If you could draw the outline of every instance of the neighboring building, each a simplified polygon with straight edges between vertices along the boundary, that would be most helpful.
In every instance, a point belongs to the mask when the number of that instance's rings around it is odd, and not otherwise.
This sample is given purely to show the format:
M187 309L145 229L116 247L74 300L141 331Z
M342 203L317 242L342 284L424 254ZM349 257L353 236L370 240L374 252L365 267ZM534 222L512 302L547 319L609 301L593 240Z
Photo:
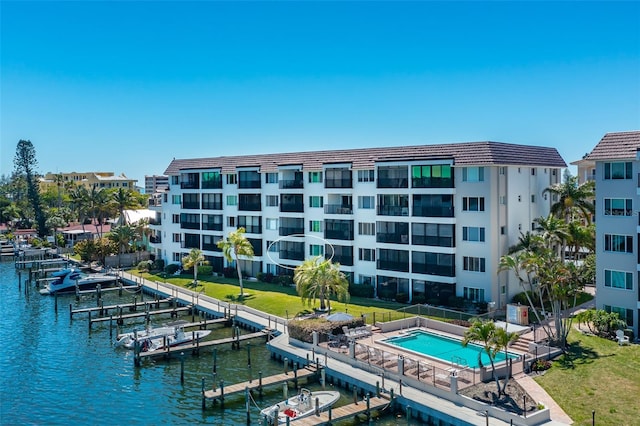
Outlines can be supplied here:
M258 273L289 274L306 258L321 255L339 263L352 282L374 286L377 297L393 299L400 293L409 299L444 305L454 295L473 301L495 302L496 308L504 308L513 295L522 291L516 279L508 272L498 273L499 260L523 233L533 229L535 219L549 214L552 201L543 190L560 181L565 162L554 148L518 145L494 142L468 143L327 151L173 160L164 173L169 176L169 187L152 228L155 254L169 263L178 263L193 247L201 249L215 271L221 272L226 263L215 243L239 227L245 227L256 254L252 261L240 261L244 274L255 277Z
M123 174L116 176L111 172L72 172L68 173L47 173L40 181L40 185L43 190L59 184L65 185L72 183L85 186L88 189L95 187L100 189L121 188L136 190L136 184L137 180L128 178Z
M634 336L638 338L640 315L640 289L638 276L640 269L640 222L638 213L640 209L640 131L607 133L584 160L595 165L596 199L596 304L598 309L619 313L620 317L634 330Z
M145 175L145 194L151 195L155 193L162 192L167 192L169 185L168 176L160 175Z

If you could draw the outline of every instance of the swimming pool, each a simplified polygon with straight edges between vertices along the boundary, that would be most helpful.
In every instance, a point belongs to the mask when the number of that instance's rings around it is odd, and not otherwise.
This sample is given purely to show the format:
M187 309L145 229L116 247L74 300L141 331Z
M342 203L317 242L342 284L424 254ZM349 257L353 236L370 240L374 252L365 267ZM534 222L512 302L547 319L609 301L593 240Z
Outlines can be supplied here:
M443 361L447 363L452 362L463 365L465 364L472 368L478 368L478 354L481 353L481 362L486 366L491 364L488 356L482 346L471 343L465 347L462 345L461 341L455 339L421 330L416 330L403 335L382 340L380 341L400 348ZM495 356L494 362L500 362L505 360L505 353L502 351ZM513 359L519 356L509 353L508 357Z

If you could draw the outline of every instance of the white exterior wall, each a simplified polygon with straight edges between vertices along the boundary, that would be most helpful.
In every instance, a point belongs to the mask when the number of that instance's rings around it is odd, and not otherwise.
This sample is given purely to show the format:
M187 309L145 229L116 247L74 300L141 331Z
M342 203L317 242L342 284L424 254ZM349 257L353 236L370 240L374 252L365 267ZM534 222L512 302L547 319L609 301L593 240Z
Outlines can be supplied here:
M261 189L238 189L238 185L226 185L226 174L222 175L223 190L181 190L180 184L170 184L167 202L162 204L162 256L168 264L182 257L189 249L181 247L179 242L173 242L173 234L195 233L225 236L237 227L227 227L229 216L262 216L262 234L247 234L251 238L261 238L263 242L263 257L254 257L253 261L262 261L262 271L267 273L267 264L280 261L277 253L267 253L267 242L281 239L278 230L266 230L267 218L303 217L305 233L305 258L309 258L309 247L313 244L323 244L324 233L309 232L309 221L330 219L353 220L354 232L353 241L329 240L332 244L353 246L353 266L343 266L343 271L353 273L354 282L360 283L360 276L384 275L400 278L413 279L452 284L456 284L456 296L462 296L464 287L483 288L485 301L495 301L498 309L509 302L512 296L522 290L510 273L497 274L500 256L506 254L508 247L517 243L520 233L529 231L534 218L548 215L551 200L543 200L542 191L553 182L550 169L537 168L536 175L532 175L530 167L504 166L506 174L500 174L500 165L484 165L484 182L462 182L462 167L453 166L455 188L394 188L377 188L377 167L374 182L358 182L358 170L352 170L353 188L325 188L324 183L309 183L309 171L303 170L304 189L280 189L278 184L266 184L263 172L261 176ZM414 246L410 244L376 243L376 236L358 235L358 222L376 223L380 221L408 223L411 234L411 223L455 224L455 247ZM411 260L411 251L455 254L455 277L382 270L377 269L377 262L359 261L359 248L375 249L377 261L378 250L386 248L409 251ZM172 204L172 197L185 192L222 192L223 210L184 210L183 212L198 214L223 214L223 231L204 231L181 229L179 223L172 223L172 215L181 213L181 206ZM411 216L412 194L452 194L454 198L454 217L423 217ZM409 196L409 211L407 216L377 216L378 194L405 194ZM330 203L329 195L352 195L353 214L330 215L324 213L324 208L309 208L309 196L322 195L325 206ZM266 195L278 195L282 193L303 193L304 213L280 212L280 207L266 207ZM262 212L238 211L237 206L227 206L227 195L236 195L240 193L261 193ZM472 242L462 240L464 226L485 228L485 242ZM463 197L484 197L485 212L463 212ZM485 258L485 272L472 272L463 270L464 256ZM411 183L411 165L440 164L451 164L451 160L405 161L394 163L383 163L384 166L401 165L408 167L408 176ZM375 201L375 209L359 209L358 196L373 196ZM283 260L286 265L297 265L301 261ZM218 253L204 251L206 256L222 256ZM531 194L536 195L536 203L531 203ZM557 169L555 180L559 181L560 169ZM506 203L501 204L501 197L505 197ZM505 228L505 235L501 234L501 227ZM501 286L505 286L505 292L501 293Z
M638 272L640 268L638 261L638 237L640 230L638 212L640 208L639 188L636 180L640 172L640 161L632 161L633 173L633 178L628 180L604 180L604 168L605 162L597 160L595 173L596 185L596 301L597 309L603 309L607 306L633 310L634 333L637 338L639 331L640 292L638 288ZM605 251L604 243L606 234L633 236L633 246L632 253L626 253ZM633 288L629 290L605 286L605 270L623 271L633 273ZM619 216L605 215L605 198L615 198L632 199L633 212L631 216ZM625 159L620 162L628 162L630 159Z

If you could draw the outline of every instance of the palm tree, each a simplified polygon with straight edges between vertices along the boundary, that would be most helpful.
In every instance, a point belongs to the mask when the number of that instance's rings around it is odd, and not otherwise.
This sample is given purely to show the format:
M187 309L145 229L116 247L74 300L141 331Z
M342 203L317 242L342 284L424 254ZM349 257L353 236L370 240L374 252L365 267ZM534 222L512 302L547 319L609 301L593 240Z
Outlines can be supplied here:
M348 300L349 296L348 291L348 281L344 273L340 272L340 265L325 259L321 256L305 260L305 261L295 269L293 279L296 286L297 293L301 296L302 302L310 305L319 299L320 303L320 311L330 310L330 298L332 294L336 295L339 301ZM327 305L324 304L327 299Z
M240 289L240 298L244 298L242 273L239 260L241 255L249 259L253 258L254 252L253 246L251 244L244 234L246 232L244 227L240 227L235 231L229 233L227 237L217 242L217 247L223 251L224 256L228 263L232 263L235 259L236 269L238 274Z
M518 340L519 336L516 332L508 332L505 328L497 327L494 333L493 343L495 352L496 354L502 350L504 350L505 357L505 361L509 361L507 349L509 345L514 342ZM502 390L503 394L506 394L506 390L511 376L511 371L508 369L505 380L502 386Z
M82 225L83 233L84 231L84 223L89 214L89 194L86 188L82 185L78 185L70 189L70 195L72 207L72 210L76 213L78 220Z
M112 229L110 233L107 236L108 239L112 241L117 245L118 249L118 267L121 267L121 254L125 253L128 249L135 238L135 231L132 227L128 226L119 226Z
M114 208L119 213L118 225L126 225L128 221L125 212L126 210L135 208L140 207L137 199L133 195L131 190L120 187L116 191L112 193L112 197Z
M557 217L562 218L568 223L575 219L577 215L588 223L591 223L591 217L595 212L595 207L593 203L594 192L595 186L594 181L587 181L579 186L577 176L565 176L564 183L560 184L555 184L550 187L545 189L542 193L549 193L557 197L558 201L551 205L551 213Z
M470 327L466 330L461 344L466 347L471 342L476 342L482 345L484 350L487 354L491 364L492 372L492 377L496 382L498 395L502 394L500 383L495 373L495 365L494 360L496 352L495 347L495 340L496 327L494 322L490 321L485 321L475 320ZM479 365L482 365L481 360L481 352L479 352L478 357Z
M188 255L182 258L182 264L185 269L189 269L193 267L194 273L194 278L193 287L197 287L198 283L197 278L198 270L198 266L201 265L206 264L207 262L201 250L196 248L192 248Z

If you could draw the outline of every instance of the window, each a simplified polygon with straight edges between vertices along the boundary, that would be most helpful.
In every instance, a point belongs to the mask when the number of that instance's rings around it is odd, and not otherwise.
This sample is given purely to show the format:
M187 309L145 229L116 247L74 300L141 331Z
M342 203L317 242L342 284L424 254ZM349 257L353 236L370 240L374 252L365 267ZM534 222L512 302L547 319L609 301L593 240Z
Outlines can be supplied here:
M463 298L469 300L479 302L484 301L484 289L468 287L464 287L463 292Z
M358 223L359 235L375 235L375 223L361 222Z
M632 162L612 162L610 163L604 163L604 179L607 180L628 179L632 179Z
M265 225L267 230L278 230L278 219L276 218L267 218L266 221L266 225Z
M617 252L628 253L633 253L633 237L629 235L604 234L605 242L605 251Z
M236 225L236 217L230 216L231 217L227 217L227 226L230 227L235 227Z
M485 211L484 201L484 197L463 197L463 211Z
M454 234L454 225L450 224L422 223L412 223L411 226L412 240L412 244L417 245L423 245L447 247L455 247Z
M411 180L413 188L453 188L452 167L446 164L444 165L421 165L411 167Z
M358 279L360 284L363 285L368 285L373 286L375 282L375 280L373 276L363 275L358 275Z
M507 196L502 195L500 196L499 197L499 202L501 205L505 205L507 204L506 197Z
M632 216L632 199L612 198L604 198L604 215L621 216Z
M172 204L177 205L181 205L181 195L172 195Z
M463 173L463 182L480 182L484 181L484 167L464 167L462 171Z
M359 251L359 260L362 261L367 261L374 262L375 260L375 249L360 248Z
M179 183L179 176L171 176L171 184L174 185L178 185ZM74 180L77 180L77 177L74 177Z
M172 217L172 223L176 224L180 223L180 215L178 214L173 214Z
M374 170L358 170L357 176L358 182L374 182Z
M220 173L216 171L217 172L202 172L202 189L218 189L222 188L222 182Z
M312 256L324 256L324 247L323 245L319 245L311 244L309 247L309 255Z
M274 173L270 172L265 174L265 183L271 184L275 184L278 183L278 173Z
M222 194L218 193L202 193L202 209L217 210L222 210Z
M500 229L500 231L501 235L505 235L506 233L506 228L505 226L501 226Z
M320 171L316 171L314 172L309 172L309 183L322 183L323 179L322 172Z
M266 198L266 206L269 207L278 207L279 205L279 196L277 195L267 195Z
M611 313L618 313L619 318L626 322L628 327L634 327L633 316L633 310L624 308L607 305L604 305L604 311Z
M173 233L175 234L172 234L172 240L174 243L178 243L181 242L181 234L177 233Z
M311 220L313 221L309 221L309 231L312 232L323 232L322 221L316 220Z
M501 166L500 168L499 166L499 174L501 175L505 175L506 173L506 168L505 166Z
M609 270L605 269L605 287L617 288L621 289L632 290L633 288L633 275L631 272L617 271Z
M463 241L467 241L484 242L485 240L485 227L463 227Z
M480 272L485 272L485 258L469 257L465 256L463 259L463 269L467 271Z
M236 195L227 195L226 198L226 204L229 206L235 206L238 204L238 200Z
M226 183L230 185L233 184L237 184L237 175L235 174L227 174L226 177Z
M536 170L535 168L531 168L531 175L534 176L536 175Z
M535 197L535 196L533 193L531 196L531 203L535 203L536 202Z
M373 196L358 196L358 208L363 209L374 209L375 207L375 197Z
M267 241L267 247L268 251L272 253L276 253L279 252L279 245L278 241Z
M310 196L309 199L309 206L312 208L322 208L323 206L323 197L321 196Z

